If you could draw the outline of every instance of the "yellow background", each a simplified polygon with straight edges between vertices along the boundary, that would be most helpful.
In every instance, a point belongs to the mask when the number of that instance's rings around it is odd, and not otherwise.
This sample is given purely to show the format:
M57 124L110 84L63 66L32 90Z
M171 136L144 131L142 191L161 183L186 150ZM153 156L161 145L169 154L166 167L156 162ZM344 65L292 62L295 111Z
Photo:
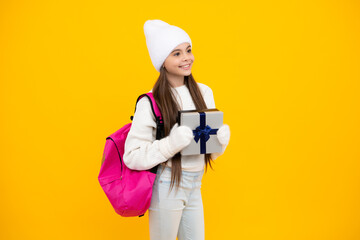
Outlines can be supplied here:
M360 85L360 5L358 1L281 0L267 1L167 1L8 1L0 1L0 96L1 100L0 239L148 239L148 213L142 218L122 218L115 213L100 186L97 178L106 137L128 122L133 112L137 96L150 90L158 77L158 73L150 62L142 26L147 19L160 19L184 29L191 36L195 60L192 72L196 80L213 88L216 106L225 113L223 121L231 126L231 139L226 153L215 161L215 171L209 170L204 176L202 188L205 215L206 239L287 240L360 240L360 116L359 109Z

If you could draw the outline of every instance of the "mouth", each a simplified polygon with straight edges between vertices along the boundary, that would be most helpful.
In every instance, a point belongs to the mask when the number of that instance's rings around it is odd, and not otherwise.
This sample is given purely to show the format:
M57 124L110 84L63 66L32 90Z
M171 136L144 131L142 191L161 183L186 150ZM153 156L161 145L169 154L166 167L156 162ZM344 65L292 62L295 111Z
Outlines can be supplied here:
M192 64L190 62L190 64L179 66L179 68L186 70L190 69L190 68Z

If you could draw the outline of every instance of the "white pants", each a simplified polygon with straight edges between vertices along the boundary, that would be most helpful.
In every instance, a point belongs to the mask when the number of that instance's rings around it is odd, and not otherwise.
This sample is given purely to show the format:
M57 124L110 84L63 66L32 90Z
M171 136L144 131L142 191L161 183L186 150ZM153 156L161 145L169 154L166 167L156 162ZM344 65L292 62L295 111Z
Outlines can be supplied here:
M149 210L149 217L150 239L153 240L176 240L176 236L180 240L204 240L204 219L203 206L201 192L201 182L204 171L196 172L190 172L182 171L182 180L177 193L175 185L169 194L169 190L171 179L171 169L167 167L161 175L160 174L163 167L159 166L153 188L151 203Z

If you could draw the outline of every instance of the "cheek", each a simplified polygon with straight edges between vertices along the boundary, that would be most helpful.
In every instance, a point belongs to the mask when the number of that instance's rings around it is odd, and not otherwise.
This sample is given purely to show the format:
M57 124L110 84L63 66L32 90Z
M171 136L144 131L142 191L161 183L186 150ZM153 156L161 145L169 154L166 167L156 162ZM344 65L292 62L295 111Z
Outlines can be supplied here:
M174 61L172 65L174 68L179 68L180 64L181 66L181 61Z
M168 59L170 60L166 63L170 66L175 67L180 65L180 61L177 59Z

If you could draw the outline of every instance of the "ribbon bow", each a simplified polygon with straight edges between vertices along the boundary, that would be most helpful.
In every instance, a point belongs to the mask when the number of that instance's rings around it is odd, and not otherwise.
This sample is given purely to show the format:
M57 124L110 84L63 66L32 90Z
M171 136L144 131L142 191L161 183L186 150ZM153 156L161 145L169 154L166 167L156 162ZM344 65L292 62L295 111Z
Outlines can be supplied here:
M212 135L217 134L218 129L212 129L210 126L206 125L206 120L205 113L203 112L199 112L200 118L200 126L199 126L194 130L193 131L194 137L195 135L194 139L196 142L197 144L200 139L200 152L201 154L205 154L206 152L206 142L209 140L210 136L208 135Z
M206 143L209 140L210 136L209 136L212 130L212 128L208 125L207 124L205 128L201 126L199 126L194 130L193 131L195 137L194 138L195 142L197 143L200 139L201 138L205 140Z

